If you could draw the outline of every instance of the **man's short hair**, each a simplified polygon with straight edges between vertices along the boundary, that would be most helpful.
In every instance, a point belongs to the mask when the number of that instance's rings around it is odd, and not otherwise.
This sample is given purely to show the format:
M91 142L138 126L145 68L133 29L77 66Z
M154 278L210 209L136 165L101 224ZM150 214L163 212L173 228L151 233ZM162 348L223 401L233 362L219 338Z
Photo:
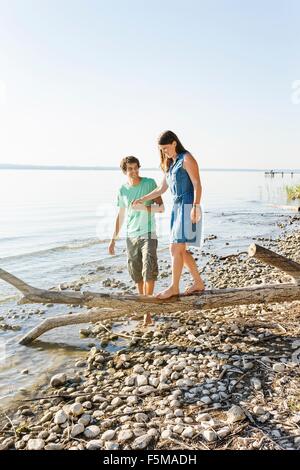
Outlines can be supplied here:
M132 164L136 163L138 166L139 169L140 167L140 163L138 159L136 157L132 156L129 156L125 157L121 160L120 167L122 169L123 173L126 173L127 169L127 164Z

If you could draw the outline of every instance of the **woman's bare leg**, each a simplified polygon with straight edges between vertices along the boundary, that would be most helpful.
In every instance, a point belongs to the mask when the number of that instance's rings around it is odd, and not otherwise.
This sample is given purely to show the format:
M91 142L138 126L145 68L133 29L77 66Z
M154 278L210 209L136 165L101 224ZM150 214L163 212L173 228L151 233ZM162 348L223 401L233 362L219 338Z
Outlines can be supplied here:
M172 281L170 286L166 289L158 294L156 297L166 299L179 294L179 285L180 279L182 272L184 261L183 255L186 248L184 243L175 243L171 244L170 248L172 259Z
M189 294L195 291L201 291L205 289L205 287L202 279L199 273L197 265L191 253L186 250L185 251L183 255L184 259L184 264L189 270L194 281L192 285L185 290L185 294Z

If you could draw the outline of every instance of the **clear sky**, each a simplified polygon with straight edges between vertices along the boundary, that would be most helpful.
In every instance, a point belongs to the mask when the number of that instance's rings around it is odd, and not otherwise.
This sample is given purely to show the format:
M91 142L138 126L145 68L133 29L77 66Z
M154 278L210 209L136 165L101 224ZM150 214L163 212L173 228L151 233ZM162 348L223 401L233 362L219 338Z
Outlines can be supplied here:
M185 146L197 157L200 167L278 168L287 167L300 168L300 4L298 0L23 0L0 0L0 163L71 165L117 165L124 155L135 155L148 167L158 166L157 138L160 132L167 129L175 131Z

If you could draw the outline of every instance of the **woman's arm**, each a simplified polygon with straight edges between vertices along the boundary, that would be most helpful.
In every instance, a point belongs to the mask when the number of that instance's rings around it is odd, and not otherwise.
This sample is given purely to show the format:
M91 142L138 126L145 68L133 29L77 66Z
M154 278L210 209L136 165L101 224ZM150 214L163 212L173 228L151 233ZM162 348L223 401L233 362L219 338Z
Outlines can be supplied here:
M145 204L138 202L141 200L135 200L133 204L133 208L134 210L151 212L152 213L163 213L165 210L162 198L159 196L159 197L154 199L152 204L148 206L144 205Z
M194 157L191 156L193 155L188 154L184 157L184 161L183 166L184 168L187 172L192 182L194 189L194 199L193 203L199 205L201 200L202 190L202 189L199 172L199 168L197 162Z
M191 219L194 224L199 221L201 217L200 204L202 193L202 189L199 172L199 168L197 162L193 156L188 153L184 158L183 167L187 172L192 182L194 189L194 197L193 206L191 212Z
M153 200L154 204L151 204L151 211L155 213L163 213L165 210L164 204L162 199L161 196L160 196Z
M132 202L132 204L133 208L136 204L140 204L146 201L158 198L160 196L167 191L168 187L168 186L165 175L164 177L160 185L161 186L159 186L151 192L144 196Z

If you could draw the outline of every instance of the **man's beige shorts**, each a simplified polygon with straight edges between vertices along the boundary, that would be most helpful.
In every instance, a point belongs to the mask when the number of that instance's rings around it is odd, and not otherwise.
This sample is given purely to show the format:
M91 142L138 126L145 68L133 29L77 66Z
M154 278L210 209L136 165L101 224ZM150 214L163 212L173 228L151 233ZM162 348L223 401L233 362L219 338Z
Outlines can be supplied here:
M130 275L134 282L137 283L144 281L157 280L158 273L157 252L157 246L158 242L156 238L152 238L149 235L149 238L144 238L140 237L134 238L126 238L127 246L128 270Z

